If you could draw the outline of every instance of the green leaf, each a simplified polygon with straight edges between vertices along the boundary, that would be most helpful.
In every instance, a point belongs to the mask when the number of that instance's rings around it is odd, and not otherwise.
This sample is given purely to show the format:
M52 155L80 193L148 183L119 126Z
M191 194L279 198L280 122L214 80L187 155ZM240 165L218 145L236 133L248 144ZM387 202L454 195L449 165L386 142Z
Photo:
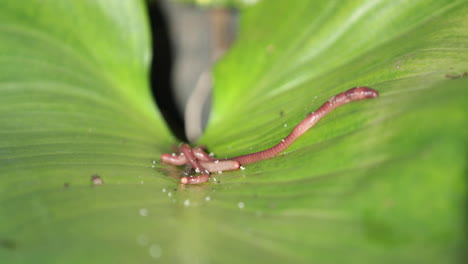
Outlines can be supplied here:
M147 23L142 1L29 1L28 5L3 0L0 17L0 258L6 263L141 263L158 260L164 263L184 262L191 263L287 262L352 263L452 263L462 259L466 200L467 120L466 113L468 58L468 6L465 1L292 1L268 0L243 10L241 29L237 43L216 69L214 108L209 126L201 141L220 157L244 154L270 147L285 137L296 124L330 97L354 86L370 86L380 91L380 98L352 103L336 110L322 120L281 155L273 159L249 165L243 170L214 175L216 181L196 186L178 186L179 168L158 163L159 154L169 151L174 142L150 98L147 78L150 56ZM104 185L92 186L90 179L95 173L104 180Z
M151 168L163 150L167 151L174 140L157 111L148 88L148 71L151 55L145 7L141 1L37 1L20 4L16 1L3 1L0 10L0 248L0 259L5 263L50 263L54 260L79 263L89 259L130 262L139 258L151 259L147 249L142 248L135 240L141 234L134 229L125 229L126 224L142 219L139 210L152 204L155 190L160 191L163 184L176 185L176 181ZM92 187L90 178L96 173L105 181L105 186ZM165 199L160 201L166 203L160 213L170 211L173 204ZM124 251L120 250L127 242L133 246ZM155 223L147 221L147 227Z

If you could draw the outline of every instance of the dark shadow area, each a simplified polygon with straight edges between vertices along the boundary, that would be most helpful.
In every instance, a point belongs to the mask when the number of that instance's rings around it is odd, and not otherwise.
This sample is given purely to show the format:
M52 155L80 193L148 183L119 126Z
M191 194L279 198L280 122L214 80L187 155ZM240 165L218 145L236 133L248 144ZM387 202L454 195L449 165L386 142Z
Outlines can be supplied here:
M171 79L174 59L173 51L167 22L162 9L158 1L147 1L152 37L152 48L153 54L150 77L152 92L160 111L169 127L177 138L185 142L187 142L184 131L184 124L182 115L177 110L175 102L175 97L173 91L173 84Z
M2 249L13 250L17 248L17 245L15 241L11 239L0 239L0 249Z

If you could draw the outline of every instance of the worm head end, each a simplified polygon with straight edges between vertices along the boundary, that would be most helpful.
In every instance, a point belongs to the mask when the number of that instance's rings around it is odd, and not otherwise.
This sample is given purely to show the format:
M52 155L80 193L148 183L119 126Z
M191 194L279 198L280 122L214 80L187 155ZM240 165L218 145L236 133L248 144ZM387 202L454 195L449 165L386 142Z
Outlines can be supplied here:
M187 177L184 177L180 178L180 183L183 184L187 184L188 182L188 178Z

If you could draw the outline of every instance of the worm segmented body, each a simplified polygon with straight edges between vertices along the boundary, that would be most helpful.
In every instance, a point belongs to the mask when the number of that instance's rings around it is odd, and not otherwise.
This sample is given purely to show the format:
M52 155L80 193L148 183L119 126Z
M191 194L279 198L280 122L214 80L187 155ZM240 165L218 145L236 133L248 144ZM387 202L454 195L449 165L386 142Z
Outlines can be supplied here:
M180 148L181 154L162 154L161 161L174 165L183 165L189 163L199 175L190 177L185 176L180 179L181 184L196 184L208 181L210 177L210 172L219 172L239 169L243 165L271 158L279 154L290 146L291 144L312 127L323 117L336 108L347 103L354 101L378 97L378 92L372 88L364 87L355 87L332 97L314 112L310 113L307 117L296 126L290 134L276 145L268 149L254 153L226 159L217 159L210 156L201 147L190 148L189 144L183 144Z

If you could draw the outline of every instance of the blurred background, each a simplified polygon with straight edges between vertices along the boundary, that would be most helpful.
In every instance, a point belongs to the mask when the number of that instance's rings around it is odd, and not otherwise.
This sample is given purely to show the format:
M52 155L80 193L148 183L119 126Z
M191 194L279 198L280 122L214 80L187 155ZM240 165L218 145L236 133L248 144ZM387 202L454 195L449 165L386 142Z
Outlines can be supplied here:
M226 51L235 39L238 17L238 13L233 5L225 1L188 1L166 0L154 0L149 2L149 15L151 22L153 41L153 61L151 79L153 93L160 109L175 135L181 140L193 142L197 140L208 120L211 103L211 93L213 85L211 78L211 69L216 62Z

